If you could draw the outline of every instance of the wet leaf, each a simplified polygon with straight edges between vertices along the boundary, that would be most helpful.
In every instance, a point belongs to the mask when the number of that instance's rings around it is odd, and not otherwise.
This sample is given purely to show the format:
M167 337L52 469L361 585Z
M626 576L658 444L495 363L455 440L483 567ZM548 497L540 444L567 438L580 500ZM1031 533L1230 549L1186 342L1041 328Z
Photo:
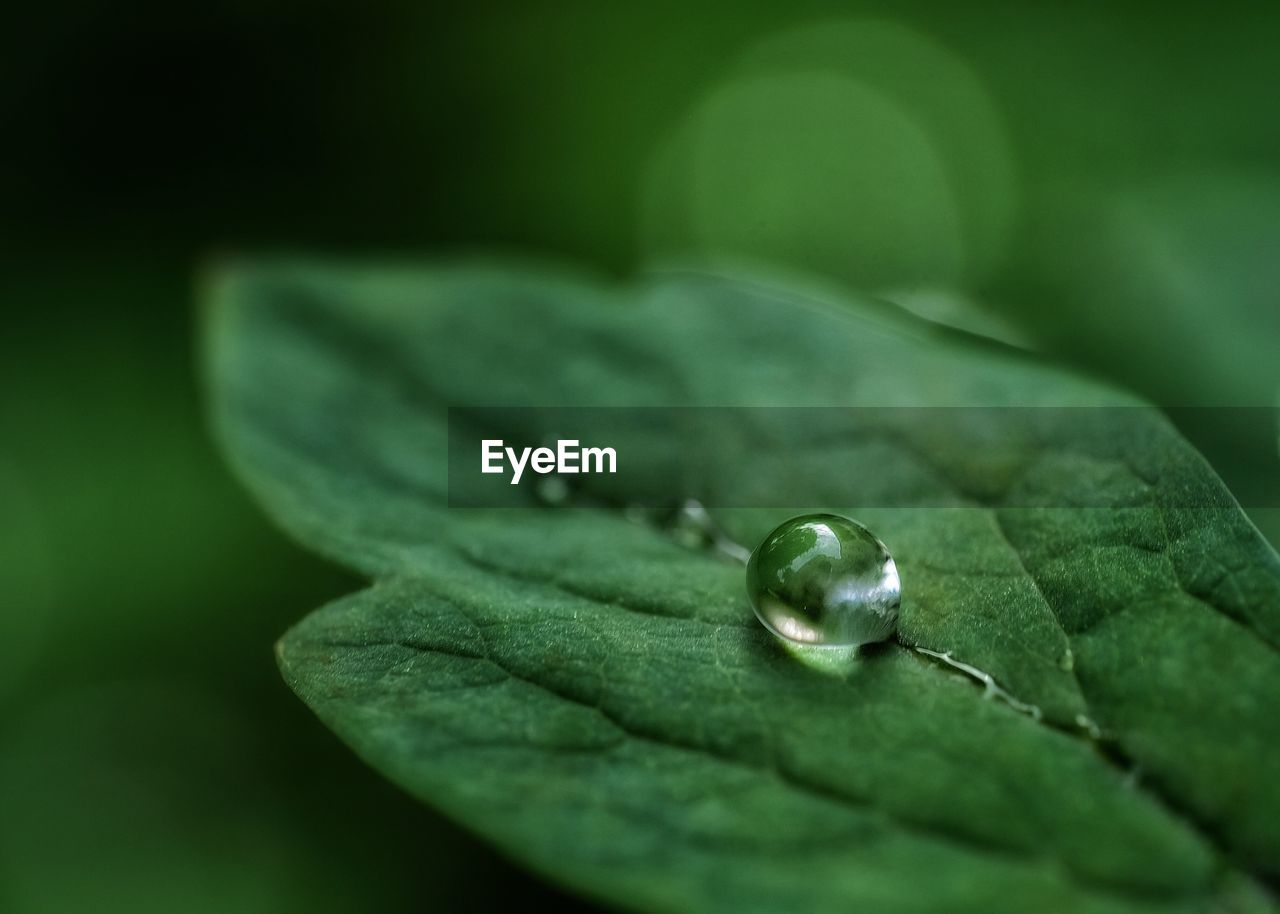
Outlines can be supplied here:
M852 512L892 548L904 582L899 640L836 672L818 670L783 651L751 617L740 565L677 544L666 530L605 507L448 509L446 408L499 405L1133 405L1134 399L999 349L927 331L867 301L829 306L740 281L671 274L625 289L552 273L483 267L343 270L287 264L227 271L212 290L207 337L215 422L235 466L274 517L303 542L371 577L371 587L319 610L286 635L277 649L285 678L318 715L380 772L548 876L623 907L658 910L1194 911L1213 904L1267 910L1261 883L1280 875L1272 700L1280 691L1280 564L1197 454L1155 413L1127 420L1097 456L1065 439L1012 455L975 448L954 465L930 466L930 436L966 434L964 428L921 428L862 449L798 426L791 445L762 459L749 442L727 446L717 469L726 485L762 486L800 474L850 474L900 496ZM730 534L750 543L788 512L743 510L715 512ZM955 496L953 508L915 507L910 499L924 473ZM973 678L933 656L940 653L988 674L1013 701L988 700ZM1157 461L1126 464L1128 442ZM661 440L626 457L656 461Z

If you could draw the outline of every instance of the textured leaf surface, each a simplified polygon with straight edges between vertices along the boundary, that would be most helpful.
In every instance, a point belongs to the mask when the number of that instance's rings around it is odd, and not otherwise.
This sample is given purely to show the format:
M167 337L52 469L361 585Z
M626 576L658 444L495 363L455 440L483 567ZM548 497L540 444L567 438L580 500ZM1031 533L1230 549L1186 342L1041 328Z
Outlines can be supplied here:
M830 307L741 282L673 275L628 290L544 273L474 268L362 271L287 265L228 272L213 290L207 331L216 423L236 466L277 520L304 542L372 577L372 587L315 612L279 644L283 674L320 717L384 774L548 875L624 907L661 910L1100 911L1270 909L1262 884L1280 875L1274 698L1280 694L1280 565L1199 457L1154 413L1137 416L1103 442L1054 441L992 449L986 428L963 460L935 464L930 436L979 434L961 427L917 428L854 446L828 428L767 451L735 443L711 469L720 485L748 490L799 474L852 474L892 508L822 505L856 515L893 549L905 585L900 639L836 674L816 670L782 651L751 617L738 565L675 544L667 532L605 508L447 509L445 408L503 405L1107 405L1133 402L1111 390L1036 366L1015 355L890 321L872 302ZM984 671L1042 720L985 697L976 682L910 646L941 652ZM749 544L789 512L741 510L716 513L725 529ZM912 493L951 492L955 508L911 508ZM657 461L657 440L626 455Z

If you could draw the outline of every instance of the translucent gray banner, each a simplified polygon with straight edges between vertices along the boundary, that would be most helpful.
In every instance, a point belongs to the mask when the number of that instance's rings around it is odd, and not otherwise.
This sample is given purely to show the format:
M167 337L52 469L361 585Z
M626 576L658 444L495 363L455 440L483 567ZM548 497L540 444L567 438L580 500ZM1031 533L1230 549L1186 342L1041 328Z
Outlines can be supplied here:
M1143 507L1280 507L1280 426L1271 408L1037 407L456 407L449 409L449 505L455 507L506 507L524 505L605 505L664 508L693 498L708 507L761 508L811 506L921 507L984 506L1102 508ZM1204 456L1188 442L1181 429L1213 444ZM1235 488L1229 492L1209 462L1231 477Z

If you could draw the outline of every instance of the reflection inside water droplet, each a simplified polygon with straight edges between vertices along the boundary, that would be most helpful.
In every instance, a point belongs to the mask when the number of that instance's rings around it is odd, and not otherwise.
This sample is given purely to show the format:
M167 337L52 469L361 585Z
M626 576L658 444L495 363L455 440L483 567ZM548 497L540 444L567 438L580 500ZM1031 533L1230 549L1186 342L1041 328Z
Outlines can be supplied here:
M862 525L836 514L817 514L794 517L773 530L750 557L747 569L748 593L757 616L770 631L791 642L812 646L851 647L887 640L895 634L900 600L900 581L895 563L884 545Z

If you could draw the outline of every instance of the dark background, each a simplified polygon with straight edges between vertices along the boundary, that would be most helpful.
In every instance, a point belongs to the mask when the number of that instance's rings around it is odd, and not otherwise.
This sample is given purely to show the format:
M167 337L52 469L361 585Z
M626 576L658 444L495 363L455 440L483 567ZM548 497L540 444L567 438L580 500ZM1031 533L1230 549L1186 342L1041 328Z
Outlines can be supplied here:
M326 5L260 1L195 5L52 2L9 9L0 58L3 331L0 350L0 909L7 911L399 911L568 902L378 779L324 730L278 680L270 646L291 622L359 582L297 549L270 527L223 467L205 429L195 352L200 271L224 255L302 250L330 257L497 249L567 258L623 276L656 257L754 257L880 294L923 314L1028 345L1172 405L1275 405L1280 328L1279 12L1274 5L651 3L632 8L600 3ZM1227 419L1186 429L1240 493L1274 480L1274 428L1239 428ZM1276 512L1254 514L1275 541Z

